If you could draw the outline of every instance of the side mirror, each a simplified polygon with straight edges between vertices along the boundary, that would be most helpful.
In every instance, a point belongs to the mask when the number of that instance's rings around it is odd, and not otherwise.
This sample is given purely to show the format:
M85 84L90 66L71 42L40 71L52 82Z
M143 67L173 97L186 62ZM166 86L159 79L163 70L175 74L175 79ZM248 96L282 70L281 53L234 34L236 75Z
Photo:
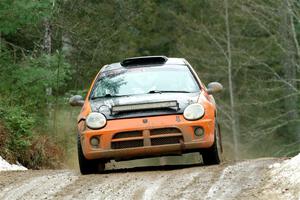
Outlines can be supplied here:
M70 105L73 106L83 106L84 102L84 100L82 96L80 95L76 95L72 96L69 100Z
M211 95L212 94L217 93L221 91L222 91L223 87L222 84L221 84L217 82L212 82L208 84L207 89L207 93Z

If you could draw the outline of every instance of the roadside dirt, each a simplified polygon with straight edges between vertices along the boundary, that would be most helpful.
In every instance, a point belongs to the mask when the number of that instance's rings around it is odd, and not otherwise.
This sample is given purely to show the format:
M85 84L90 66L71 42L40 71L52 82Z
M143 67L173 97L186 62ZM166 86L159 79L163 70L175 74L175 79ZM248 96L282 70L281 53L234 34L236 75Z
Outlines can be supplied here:
M283 159L265 158L263 159L249 160L236 163L229 163L216 166L186 165L147 167L140 167L128 169L109 170L104 174L98 174L82 176L77 171L65 170L46 170L10 172L0 172L0 199L6 200L21 199L109 199L107 200L122 199L146 200L155 199L205 199L209 200L214 199L261 199L265 200L274 199L286 199L287 195L291 199L300 200L299 193L293 188L282 188L279 184L275 193L273 188L269 186L270 174L270 165L283 162Z

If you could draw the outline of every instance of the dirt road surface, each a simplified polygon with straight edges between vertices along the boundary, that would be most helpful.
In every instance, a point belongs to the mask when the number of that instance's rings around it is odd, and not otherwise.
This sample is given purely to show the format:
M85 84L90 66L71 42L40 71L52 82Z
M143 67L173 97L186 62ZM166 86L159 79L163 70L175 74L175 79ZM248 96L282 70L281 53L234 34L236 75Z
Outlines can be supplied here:
M38 170L0 172L0 199L6 200L23 199L100 199L114 200L117 199L126 200L131 199L135 200L180 199L205 199L209 200L222 199L262 199L266 200L275 199L291 199L300 200L299 185L282 185L277 182L272 182L272 178L270 172L270 167L276 163L282 163L283 159L265 158L263 159L249 160L236 163L227 163L217 166L187 165L147 167L141 167L129 169L108 170L105 174L95 174L82 176L79 172L70 170Z

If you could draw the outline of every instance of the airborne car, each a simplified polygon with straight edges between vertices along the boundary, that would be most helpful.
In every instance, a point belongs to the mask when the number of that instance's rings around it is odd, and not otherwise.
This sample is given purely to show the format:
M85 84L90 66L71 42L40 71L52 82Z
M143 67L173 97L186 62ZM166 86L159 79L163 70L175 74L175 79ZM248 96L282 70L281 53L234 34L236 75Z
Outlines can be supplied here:
M184 58L168 58L164 56L132 57L119 62L104 66L95 78L85 99L78 95L70 97L70 104L74 106L83 106L77 120L78 132L78 156L81 173L86 174L104 171L105 164L111 160L126 160L167 155L175 155L192 152L201 152L204 164L219 164L222 150L219 126L216 119L217 113L215 101L212 94L222 90L222 84L213 81L205 87L189 63Z

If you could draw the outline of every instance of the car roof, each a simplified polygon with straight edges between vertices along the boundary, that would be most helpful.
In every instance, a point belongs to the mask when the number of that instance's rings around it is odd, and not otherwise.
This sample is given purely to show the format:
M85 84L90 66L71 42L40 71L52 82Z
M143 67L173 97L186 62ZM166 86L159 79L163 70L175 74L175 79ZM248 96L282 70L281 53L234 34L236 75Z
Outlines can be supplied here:
M120 69L125 68L135 67L144 66L150 66L157 65L161 66L166 65L188 65L188 62L183 58L169 58L165 56L145 56L143 57L138 57L128 58L120 62L116 63L109 64L104 66L101 70L101 72L107 71ZM142 61L140 65L137 61L134 65L135 66L124 66L124 61L133 60L148 60L148 58L150 62L146 64L143 62ZM151 63L150 59L164 59L162 63L156 64L158 63Z

